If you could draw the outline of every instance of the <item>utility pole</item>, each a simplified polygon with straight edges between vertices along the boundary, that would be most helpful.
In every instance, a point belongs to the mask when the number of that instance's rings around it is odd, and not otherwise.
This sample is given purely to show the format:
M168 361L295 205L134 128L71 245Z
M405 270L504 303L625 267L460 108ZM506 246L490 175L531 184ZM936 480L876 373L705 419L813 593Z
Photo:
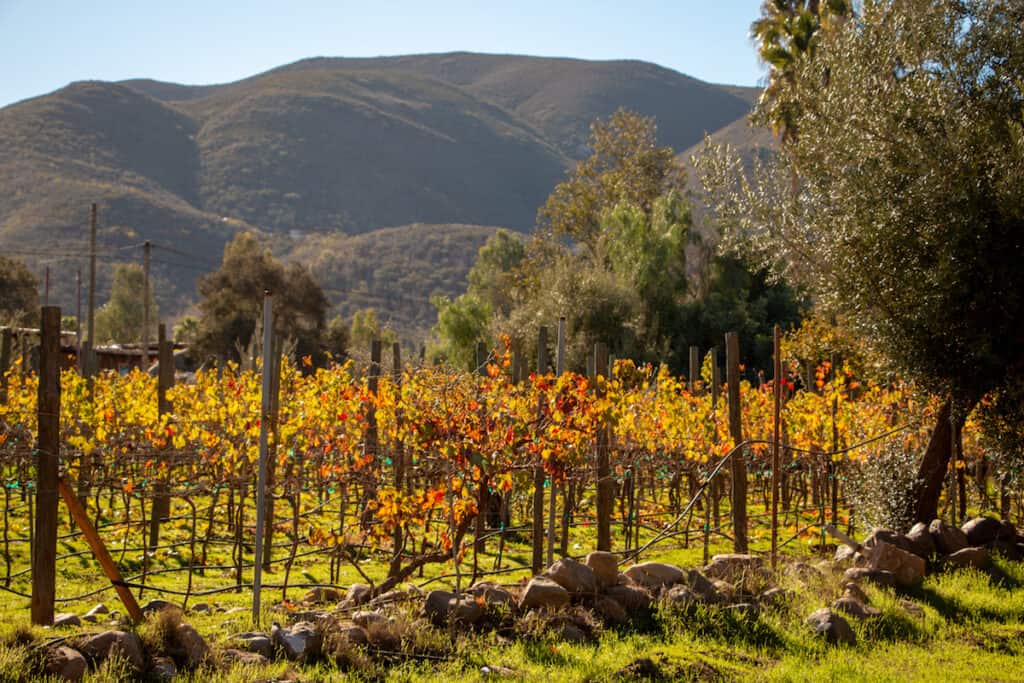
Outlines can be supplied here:
M140 357L140 368L144 371L148 369L149 365L149 341L150 319L150 275L151 253L151 243L147 239L144 244L144 281L143 304L143 326L141 339L142 345L142 354Z
M44 289L43 306L49 306L50 280L50 267L47 265L44 272Z
M81 373L83 368L82 357L82 322L81 299L81 272L80 268L76 270L76 354L79 373Z
M88 348L83 366L86 370L85 375L92 376L94 370L92 360L92 356L95 345L95 318L96 270L97 213L97 204L92 202L90 214L90 258L88 304L87 315L87 338Z

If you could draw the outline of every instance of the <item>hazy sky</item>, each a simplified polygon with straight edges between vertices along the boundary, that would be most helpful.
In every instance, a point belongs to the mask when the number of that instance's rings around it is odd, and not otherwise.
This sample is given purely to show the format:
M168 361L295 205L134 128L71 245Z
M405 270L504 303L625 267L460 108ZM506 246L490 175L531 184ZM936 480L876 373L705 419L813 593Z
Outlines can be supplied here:
M748 37L748 26L758 12L760 0L720 0L710 3L693 0L573 1L512 0L504 2L372 0L357 3L346 0L133 0L0 0L0 64L4 65L0 88L0 106L57 89L73 81L88 79L115 80L138 77L192 84L225 83L310 56L370 56L463 50L604 59L641 58L708 81L754 86L763 74Z

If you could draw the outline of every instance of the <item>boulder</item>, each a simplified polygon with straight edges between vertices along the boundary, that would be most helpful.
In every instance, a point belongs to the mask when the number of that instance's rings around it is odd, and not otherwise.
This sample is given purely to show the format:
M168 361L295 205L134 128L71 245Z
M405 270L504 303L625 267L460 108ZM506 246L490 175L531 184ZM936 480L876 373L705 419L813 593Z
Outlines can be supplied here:
M933 538L938 552L944 555L950 555L969 546L966 535L959 529L953 526L947 524L940 519L936 519L931 522L929 526L929 531Z
M603 590L608 588L617 584L619 575L618 568L618 559L614 554L604 551L596 551L588 554L585 560L585 564L593 571L598 590Z
M93 662L99 662L114 657L119 657L127 661L135 672L143 673L145 669L145 663L141 639L135 634L117 630L109 630L101 633L86 637L80 644L78 649L85 658Z
M1002 525L999 520L989 517L977 517L964 523L961 529L967 539L969 546L983 546L996 540L1002 530Z
M144 614L153 614L161 612L167 609L171 609L181 611L181 608L176 604L166 600L160 599L152 599L140 608Z
M785 606L793 595L790 590L780 587L774 587L763 592L758 598L758 602L763 606L767 608L780 608Z
M899 604L907 614L915 618L923 619L925 615L924 609L921 606L914 602L909 600L900 600Z
M648 610L652 605L653 600L650 594L645 590L636 586L626 585L615 585L606 590L606 596L619 604L629 613Z
M720 601L725 602L734 602L738 595L738 591L736 587L729 582L719 579L714 579L712 583L717 593L720 597Z
M207 603L199 603L192 606L189 611L194 614L209 614L213 612L213 609L211 605Z
M86 613L85 617L92 617L97 618L102 615L106 615L110 613L109 609L104 603L99 603L92 608Z
M843 579L844 583L848 582L859 583L863 581L867 581L873 583L878 586L891 588L899 585L896 575L891 572L886 570L858 567L853 567L844 572Z
M85 657L77 651L69 647L63 646L57 646L47 650L45 654L45 662L44 669L46 673L54 677L70 681L80 681L85 674L88 667Z
M855 554L857 553L857 550L848 545L840 543L836 549L834 556L834 561L837 563L853 563Z
M852 645L856 643L856 636L849 624L843 617L828 608L822 608L809 615L805 621L817 635L823 638L828 642L834 644L847 644Z
M173 659L165 656L157 656L153 658L151 667L149 673L150 677L158 681L172 681L178 674L178 669Z
M465 596L453 602L450 613L455 623L466 625L473 625L480 621L483 617L485 613L485 608L482 602L470 596Z
M543 575L562 586L570 593L576 595L593 595L597 590L595 574L591 567L570 558L563 558L552 564Z
M360 626L344 626L335 630L332 634L338 641L353 645L367 645L369 642L369 636L366 629Z
M854 599L865 604L869 603L869 599L867 595L857 583L853 582L848 582L843 585L844 591L842 597L846 597Z
M302 598L302 602L309 604L336 603L342 600L342 596L336 588L317 586L312 589Z
M566 620L553 625L553 630L557 638L562 641L569 643L585 643L588 639L586 633L578 626L570 621Z
M662 600L668 605L677 609L685 610L699 603L703 602L698 594L686 585L674 585L666 590L662 596Z
M561 608L569 603L570 596L567 590L557 583L543 576L539 576L531 579L524 590L519 606L523 609L540 608Z
M735 584L742 581L749 574L758 573L763 565L763 559L757 556L746 554L723 554L713 556L709 565L704 568L704 573L708 578L725 580Z
M643 562L630 567L623 573L635 584L652 589L656 589L677 583L683 579L684 573L679 567L670 564L655 562Z
M482 599L485 605L495 607L514 607L516 603L516 598L509 590L493 582L480 582L469 588L466 593L474 598Z
M885 541L876 539L872 546L865 548L865 556L871 569L890 571L895 575L897 583L903 587L911 587L920 584L926 574L926 563L924 559Z
M261 653L230 648L224 650L222 654L227 663L231 664L235 663L250 666L264 666L269 663L269 659Z
M233 639L237 649L250 653L258 654L268 659L273 658L273 644L269 635L264 633L256 632L247 632L236 635Z
M988 550L984 548L968 547L951 554L946 558L947 566L959 568L963 568L970 567L981 570L987 569L991 564L991 556Z
M623 606L617 601L607 596L599 596L595 601L593 607L594 612L601 617L606 624L613 626L621 626L626 625L629 621L629 615Z
M1018 541L1018 532L1014 524L1007 520L1002 520L1000 531L996 539L1016 544Z
M1009 560L1018 562L1024 559L1024 555L1018 545L1001 539L998 539L986 545L991 554L997 554Z
M702 602L709 603L717 603L721 601L721 596L713 583L699 571L695 569L689 569L685 571L684 582L691 590L699 596Z
M364 604L370 600L372 596L373 590L368 584L357 583L350 586L346 594L345 600L346 604L355 606Z
M194 669L200 666L209 656L209 647L203 638L194 627L186 623L181 623L176 627L175 635L182 654L182 663L186 668Z
M71 613L57 613L54 617L52 628L78 627L82 625L82 619L77 614Z
M363 628L369 628L371 625L376 624L386 623L387 619L384 615L377 611L358 611L352 615L352 620L354 624Z
M316 658L320 653L322 645L322 638L315 625L309 622L299 622L289 628L282 628L275 624L271 630L271 639L274 645L281 648L287 658L293 661L308 661Z
M447 625L452 605L455 599L455 594L449 591L441 590L432 590L426 596L423 607L423 615L434 624L440 626Z
M832 610L838 611L859 619L864 619L881 615L881 610L866 605L852 596L845 596L845 595L832 603Z
M936 545L927 525L921 522L917 522L905 536L910 546L909 550L917 556L927 560L936 554Z
M912 552L912 545L906 537L894 531L883 528L877 528L866 538L862 544L862 552L866 549L873 547L876 543L882 542L890 544L908 552Z

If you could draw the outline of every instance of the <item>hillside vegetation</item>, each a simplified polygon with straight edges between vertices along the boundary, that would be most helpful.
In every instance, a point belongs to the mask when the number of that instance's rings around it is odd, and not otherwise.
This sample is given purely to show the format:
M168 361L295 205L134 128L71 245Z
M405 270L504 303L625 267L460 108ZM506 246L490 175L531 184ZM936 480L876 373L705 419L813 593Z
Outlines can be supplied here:
M37 268L52 267L51 300L73 310L74 270L86 270L89 203L99 203L100 302L105 300L114 263L142 260L138 244L147 239L185 253L153 255L158 301L163 312L174 316L194 301L196 278L216 266L225 243L240 230L255 231L315 266L341 311L375 304L407 334L427 328L434 315L426 300L431 293L456 293L481 242L459 227L445 239L432 227L430 248L400 261L389 246L381 255L344 237L396 225L492 225L527 231L550 190L587 151L584 144L590 123L623 107L658 118L660 142L682 151L746 116L757 90L705 83L657 65L633 61L598 62L517 56L454 53L367 59L311 58L223 86L192 86L146 80L74 83L57 91L0 109L0 185L0 247ZM415 250L416 237L402 237L395 228L370 242L394 245L404 240ZM388 273L398 267L403 277L365 277L366 272ZM382 259L356 265L355 259Z

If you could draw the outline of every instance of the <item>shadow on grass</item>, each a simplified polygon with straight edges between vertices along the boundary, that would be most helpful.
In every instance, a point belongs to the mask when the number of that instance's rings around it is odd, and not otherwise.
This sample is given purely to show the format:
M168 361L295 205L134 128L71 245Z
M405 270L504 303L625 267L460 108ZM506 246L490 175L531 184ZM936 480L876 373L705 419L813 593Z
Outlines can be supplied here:
M524 642L522 646L527 660L533 663L540 664L546 666L563 666L567 664L569 660L561 651L557 645L541 640L535 640L531 639Z
M786 642L778 632L757 616L737 611L699 605L683 613L662 613L661 618L661 625L667 636L671 631L685 630L699 637L730 643L740 643L757 648L769 650L779 650L786 647Z

